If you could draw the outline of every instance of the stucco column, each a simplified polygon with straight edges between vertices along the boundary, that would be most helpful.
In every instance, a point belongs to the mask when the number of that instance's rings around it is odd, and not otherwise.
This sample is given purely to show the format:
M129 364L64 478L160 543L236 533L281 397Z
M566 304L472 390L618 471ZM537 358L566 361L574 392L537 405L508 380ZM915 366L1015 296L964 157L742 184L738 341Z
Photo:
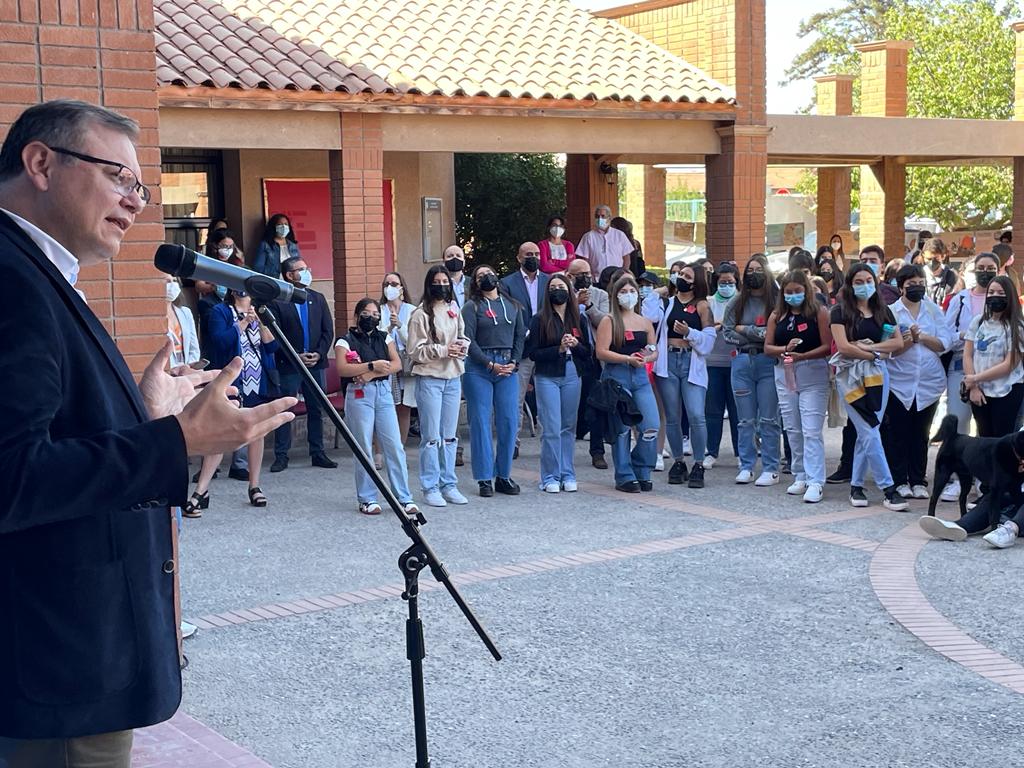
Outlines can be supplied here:
M643 171L644 186L643 209L643 236L636 235L642 242L645 261L648 265L660 266L665 264L666 253L664 239L664 229L666 217L666 169L644 166Z
M566 235L575 245L583 234L592 228L594 208L601 203L611 207L613 217L618 214L617 183L609 184L599 169L603 158L614 165L614 158L608 159L600 156L581 154L568 154L565 172L566 186ZM540 214L543 218L548 214Z
M706 213L707 227L706 244L707 256L716 263L730 258L743 265L753 253L763 252L765 245L765 194L767 167L767 139L770 129L763 126L730 126L718 129L721 140L721 154L706 157Z
M860 248L870 244L882 245L888 259L903 256L906 181L905 164L898 158L886 157L879 164L861 167ZM861 114L867 116L906 117L907 97L907 59L913 43L909 41L876 41L855 46L862 56L861 83Z
M383 161L381 118L378 114L340 113L341 149L328 152L332 211L333 256L336 329L340 335L350 324L350 316L355 304L361 297L378 295L385 270L384 257L384 216L382 195Z
M851 203L851 168L830 167L817 169L817 195L816 218L817 241L824 244L833 233L845 234L849 231ZM852 85L855 78L851 75L834 74L815 78L817 115L839 116L853 115Z

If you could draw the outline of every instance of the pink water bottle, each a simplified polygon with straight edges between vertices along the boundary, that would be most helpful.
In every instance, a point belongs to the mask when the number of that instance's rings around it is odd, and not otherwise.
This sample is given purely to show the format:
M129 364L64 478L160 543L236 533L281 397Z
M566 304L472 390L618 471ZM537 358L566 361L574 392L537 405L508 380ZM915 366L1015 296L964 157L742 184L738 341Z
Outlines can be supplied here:
M784 371L785 384L786 388L789 392L797 392L797 386L794 365L794 361L791 355L784 353L782 360Z

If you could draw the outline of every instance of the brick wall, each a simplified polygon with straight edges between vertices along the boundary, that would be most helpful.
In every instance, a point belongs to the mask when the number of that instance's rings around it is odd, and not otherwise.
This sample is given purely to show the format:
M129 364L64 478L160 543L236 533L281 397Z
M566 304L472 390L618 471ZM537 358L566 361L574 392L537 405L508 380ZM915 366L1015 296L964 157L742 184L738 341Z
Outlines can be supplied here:
M907 64L909 52L913 45L910 41L878 41L854 46L861 54L861 114L868 116L883 116L902 117L906 116L907 102Z
M152 266L153 251L164 239L159 191L160 165L152 3L147 0L0 0L0 137L4 137L11 123L25 108L49 99L74 98L104 105L136 119L142 129L138 151L144 182L153 190L153 200L130 231L118 256L111 263L82 270L79 286L86 294L90 305L114 337L133 370L138 374L161 342L166 329L162 279Z

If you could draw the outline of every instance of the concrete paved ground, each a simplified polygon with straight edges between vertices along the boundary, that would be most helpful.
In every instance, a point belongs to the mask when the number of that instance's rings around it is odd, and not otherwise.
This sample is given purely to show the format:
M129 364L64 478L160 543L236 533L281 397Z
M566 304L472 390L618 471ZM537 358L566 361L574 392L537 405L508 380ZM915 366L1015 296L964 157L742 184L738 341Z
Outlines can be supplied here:
M434 766L481 768L493 766L1005 766L1019 764L1021 742L1016 725L1024 713L1023 695L937 653L923 641L927 628L904 628L882 607L869 573L876 547L915 523L923 503L911 514L850 508L846 486L829 486L824 503L807 506L778 488L736 487L734 460L709 472L702 492L668 485L666 473L656 473L656 494L630 497L611 491L612 473L591 469L584 444L577 444L581 492L549 496L535 489L539 441L526 438L517 468L523 495L479 500L467 466L460 472L470 505L430 511L424 531L453 574L467 574L462 590L506 657L494 663L442 590L430 590L420 599L427 640L426 679L430 741ZM404 649L404 602L386 592L355 592L400 583L396 562L406 542L392 517L366 518L356 513L350 457L339 450L339 470L314 469L296 448L289 471L263 477L271 507L258 511L244 504L245 484L225 479L214 482L211 508L202 520L186 521L181 545L184 613L207 627L185 645L190 659L183 710L276 768L364 766L383 768L414 765L408 670ZM997 553L972 540L964 544L929 543L916 561L917 581L926 600L967 634L1007 657L1009 665L1024 661L1016 574L1024 563L1024 546ZM839 450L830 434L830 457Z

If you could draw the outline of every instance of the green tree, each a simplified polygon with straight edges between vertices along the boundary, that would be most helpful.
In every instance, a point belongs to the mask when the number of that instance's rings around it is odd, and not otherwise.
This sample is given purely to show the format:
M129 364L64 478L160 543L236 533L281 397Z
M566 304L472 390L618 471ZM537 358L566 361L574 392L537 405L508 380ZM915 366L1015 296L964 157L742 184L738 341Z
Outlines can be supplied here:
M859 74L859 58L852 46L874 39L910 39L916 44L908 60L908 115L918 117L992 119L1010 119L1014 97L1014 37L1006 22L1019 16L1019 3L990 0L955 0L938 3L915 0L852 0L839 8L814 15L800 24L800 35L819 34L808 50L796 56L786 73L787 81L836 72ZM1006 167L913 167L908 170L907 215L934 218L946 229L961 227L1000 227L1008 223L1012 196L1012 175Z
M503 272L514 269L519 246L525 241L535 241L543 236L545 225L549 216L563 213L565 206L565 185L564 170L552 154L473 154L455 154L456 212L456 236L460 245L472 249L474 263L486 263Z

